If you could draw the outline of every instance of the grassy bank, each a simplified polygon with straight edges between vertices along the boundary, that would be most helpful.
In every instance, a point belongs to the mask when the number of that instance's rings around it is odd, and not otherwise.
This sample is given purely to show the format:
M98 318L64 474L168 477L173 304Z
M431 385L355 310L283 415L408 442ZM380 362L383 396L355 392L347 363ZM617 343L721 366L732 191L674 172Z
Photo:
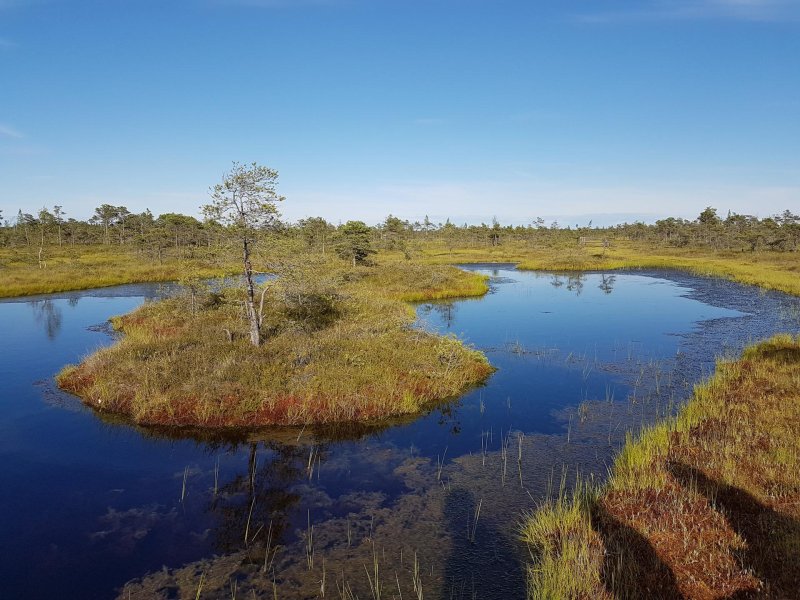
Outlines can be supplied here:
M118 246L48 247L44 259L40 264L36 249L22 248L10 248L0 249L0 297L13 297L106 287L120 284L179 280L188 273L197 277L212 277L236 273L241 269L237 264L221 259L214 253L202 248L185 249L179 256L174 252L164 254L160 258Z
M449 267L398 265L343 269L340 262L322 262L312 266L293 270L266 285L263 328L267 341L257 349L245 339L239 291L229 290L224 294L202 293L146 304L132 313L114 320L114 325L126 335L118 343L91 356L77 367L67 367L58 377L59 385L98 409L129 415L138 423L214 427L366 421L390 416L416 413L435 402L449 398L484 380L493 370L484 356L451 337L444 337L413 329L414 311L404 301L483 294L488 290L484 277Z
M642 246L629 243L617 245L604 251L600 249L574 251L561 258L533 256L522 261L518 268L532 270L546 269L555 270L607 270L638 268L677 269L705 276L715 276L772 290L776 290L800 296L800 254L784 252L765 252L753 253L731 252L715 252L693 249L662 249L656 252Z
M800 425L800 338L779 336L746 349L740 360L719 362L715 376L695 390L694 396L677 418L648 429L636 441L630 439L616 460L609 482L600 490L580 485L570 500L563 496L542 507L527 520L522 533L535 558L529 570L530 598L743 598L748 597L797 598L800 575Z

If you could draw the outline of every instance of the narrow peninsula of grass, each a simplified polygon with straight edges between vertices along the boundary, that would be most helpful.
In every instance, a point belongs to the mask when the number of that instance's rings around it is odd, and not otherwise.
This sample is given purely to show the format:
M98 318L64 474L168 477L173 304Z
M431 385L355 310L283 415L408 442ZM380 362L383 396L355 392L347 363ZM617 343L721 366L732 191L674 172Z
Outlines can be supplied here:
M800 435L800 340L784 334L746 349L740 360L719 362L716 375L695 390L694 397L676 418L645 431L636 441L629 440L617 459L608 483L600 490L580 485L571 500L562 497L547 504L529 518L522 531L535 559L529 569L530 598L797 598L800 577Z
M98 288L131 283L174 281L181 279L187 272L198 278L216 277L236 273L239 268L235 262L219 259L216 254L201 248L186 249L180 256L171 255L162 257L148 256L127 248L99 245L58 248L48 248L47 260L39 261L34 250L26 248L0 249L0 297L15 297Z
M454 337L445 337L413 328L414 310L402 300L419 300L482 294L488 290L485 277L450 267L399 265L344 269L330 262L291 270L265 286L262 331L266 332L264 344L254 348L246 338L239 290L184 296L146 304L131 314L114 319L114 326L125 334L119 342L87 358L81 365L66 367L58 377L58 384L99 410L129 415L136 423L211 427L314 424L375 419L418 412L433 403L450 398L483 381L493 370L482 353L467 347Z

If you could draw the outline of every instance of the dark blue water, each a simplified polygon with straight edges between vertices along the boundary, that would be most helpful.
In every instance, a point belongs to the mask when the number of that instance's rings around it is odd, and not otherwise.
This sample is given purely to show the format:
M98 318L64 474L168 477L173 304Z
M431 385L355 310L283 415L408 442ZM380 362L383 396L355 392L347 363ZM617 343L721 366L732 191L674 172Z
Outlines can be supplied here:
M515 545L515 526L521 510L532 507L563 468L602 475L625 433L675 409L690 393L692 384L711 372L716 356L737 352L747 343L779 331L798 331L799 300L731 283L670 273L556 275L518 272L507 266L480 266L493 277L492 292L485 298L419 306L420 326L457 335L485 352L498 370L486 384L422 416L400 422L331 429L251 432L234 438L191 438L184 432L143 430L96 414L52 385L56 372L113 340L105 324L110 316L125 313L160 293L158 285L139 285L0 302L0 376L4 382L0 426L0 598L103 598L116 596L130 579L143 578L126 588L124 597L187 596L185 564L214 556L244 556L217 579L205 575L204 597L230 597L231 580L248 593L272 597L272 584L283 599L319 593L321 560L328 560L328 595L333 592L334 565L366 596L364 567L381 543L384 555L406 548L404 556L381 559L399 569L398 582L409 574L408 556L417 551L426 584L426 597L524 598L523 555ZM267 569L255 570L256 548L267 540L280 550ZM316 561L311 569L303 545L313 524ZM220 563L210 560L195 573L216 573ZM164 565L172 570L154 576Z

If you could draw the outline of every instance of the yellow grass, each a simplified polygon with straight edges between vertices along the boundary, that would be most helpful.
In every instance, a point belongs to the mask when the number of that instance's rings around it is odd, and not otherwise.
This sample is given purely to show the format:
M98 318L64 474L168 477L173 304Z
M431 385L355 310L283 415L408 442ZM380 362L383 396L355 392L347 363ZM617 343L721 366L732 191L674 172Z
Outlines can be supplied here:
M166 252L161 264L158 259L127 248L111 245L106 246L47 247L40 265L36 248L0 248L0 297L15 297L112 286L121 284L177 280L189 274L198 277L213 277L239 272L240 267L203 248L184 249L179 257Z
M450 247L439 241L420 242L412 253L415 262L421 264L447 264L493 262L516 263L519 268L529 270L608 270L642 268L663 268L684 270L702 275L723 277L743 283L800 295L800 252L716 252L694 248L656 248L623 240L613 240L610 248L580 247L571 237L545 243L509 241L498 246L468 247ZM240 272L236 257L201 248L181 249L183 258L176 258L174 249L167 251L162 265L157 259L136 250L111 245L105 246L47 247L44 254L44 268L40 268L36 248L0 249L0 297L6 297L84 289L136 282L177 280L188 273L197 276L210 276ZM381 251L378 262L400 264L406 263L402 252ZM422 299L434 299L433 291L428 291ZM473 290L463 290L468 296Z

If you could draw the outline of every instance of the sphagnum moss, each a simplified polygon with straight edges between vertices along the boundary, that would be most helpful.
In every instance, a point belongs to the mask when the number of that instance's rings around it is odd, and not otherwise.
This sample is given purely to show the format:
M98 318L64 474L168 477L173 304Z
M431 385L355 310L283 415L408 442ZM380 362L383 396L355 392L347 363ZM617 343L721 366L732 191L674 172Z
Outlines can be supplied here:
M235 294L226 300L215 296L204 299L206 306L181 297L150 303L113 322L125 335L117 344L96 353L77 366L65 368L58 378L59 385L98 409L130 415L138 423L213 427L365 421L417 412L434 403L463 393L466 389L483 381L493 370L484 355L454 339L413 328L414 313L402 299L442 298L484 293L487 289L485 277L449 267L381 266L343 270L327 263L316 273L294 273L269 284L265 296L264 329L267 339L259 349L233 334L243 328Z
M800 576L800 410L800 340L784 334L746 349L739 361L721 361L713 378L696 388L694 396L676 418L644 431L638 440L629 440L617 459L610 478L602 490L577 489L573 501L560 497L530 516L523 527L523 539L529 543L534 558L529 571L529 598L571 599L604 597L631 598L682 597L686 598L741 597L796 598Z

